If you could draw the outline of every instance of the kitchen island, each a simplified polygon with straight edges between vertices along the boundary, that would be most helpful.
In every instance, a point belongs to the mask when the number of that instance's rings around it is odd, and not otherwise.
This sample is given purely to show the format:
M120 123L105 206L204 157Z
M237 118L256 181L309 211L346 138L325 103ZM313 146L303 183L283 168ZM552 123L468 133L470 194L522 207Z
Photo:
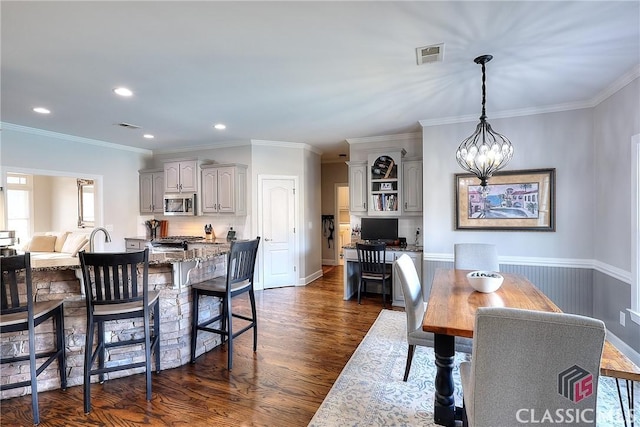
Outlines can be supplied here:
M229 250L229 244L209 244L182 251L150 251L149 288L160 292L160 342L159 347L162 370L184 365L190 361L191 309L190 284L225 275L227 254ZM32 274L36 301L64 300L65 339L68 386L81 385L83 381L83 370L86 327L86 309L80 266L75 265L34 268ZM18 355L28 351L28 335L24 333L3 334L2 355L14 354ZM135 322L123 320L112 323L113 327L108 330L107 340L118 340L120 335L129 335L142 328ZM116 349L112 354L107 353L107 364L140 357L145 353L141 346ZM38 377L40 391L61 387L55 362ZM0 373L0 380L4 381L4 377L11 376L13 380L19 376L28 379L29 371L27 362L5 365ZM196 354L200 354L220 344L219 335L204 332L199 334ZM201 318L219 313L220 305L216 297L201 298L200 307ZM50 323L36 328L36 339L45 341L51 339ZM30 387L2 391L2 399L30 393ZM143 372L144 367L132 370L109 373L107 378L114 378Z

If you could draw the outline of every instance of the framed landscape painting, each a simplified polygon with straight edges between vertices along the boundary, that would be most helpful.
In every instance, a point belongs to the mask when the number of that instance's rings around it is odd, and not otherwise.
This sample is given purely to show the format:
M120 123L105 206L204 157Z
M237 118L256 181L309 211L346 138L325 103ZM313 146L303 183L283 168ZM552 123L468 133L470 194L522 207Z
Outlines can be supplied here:
M455 174L455 226L456 230L494 230L543 231L555 231L555 169L532 169L530 170L507 171L494 174L489 180L486 194L483 195L479 180L474 174Z

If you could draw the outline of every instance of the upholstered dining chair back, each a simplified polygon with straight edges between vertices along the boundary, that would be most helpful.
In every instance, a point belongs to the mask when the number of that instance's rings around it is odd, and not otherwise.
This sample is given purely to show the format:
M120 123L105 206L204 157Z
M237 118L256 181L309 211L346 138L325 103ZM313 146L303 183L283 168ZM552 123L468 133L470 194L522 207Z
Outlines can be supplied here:
M584 316L509 308L484 307L477 309L471 362L462 362L460 369L468 426L504 425L509 426L522 425L545 419L559 425L595 426L599 371L606 330L602 321Z
M406 254L404 254L394 261L393 268L395 277L399 280L403 294L407 321L407 336L408 348L407 361L403 381L407 381L411 366L412 360L416 346L434 347L434 337L433 333L422 330L422 322L426 308L420 279L412 259ZM456 336L455 341L457 351L469 353L471 350L471 341Z
M496 246L492 244L476 243L459 243L454 245L454 269L476 270L500 271Z

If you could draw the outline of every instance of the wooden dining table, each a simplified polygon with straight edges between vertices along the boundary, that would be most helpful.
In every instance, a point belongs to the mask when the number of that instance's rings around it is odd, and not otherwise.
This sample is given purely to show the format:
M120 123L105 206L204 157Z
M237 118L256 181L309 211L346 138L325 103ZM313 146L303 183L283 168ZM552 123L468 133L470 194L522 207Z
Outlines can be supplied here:
M455 405L454 394L454 385L452 373L454 367L455 337L473 338L476 310L480 307L506 307L551 312L562 312L550 299L522 275L505 273L500 273L505 279L497 291L490 293L481 293L474 290L468 282L467 275L471 270L436 269L427 306L423 321L423 330L434 333L434 346L436 370L435 387L434 420L438 425L455 426L455 420L461 418L462 410ZM630 383L633 391L633 381L640 381L640 369L614 346L606 340L601 361L601 375L627 380L627 391ZM633 415L633 399L629 402L631 418Z

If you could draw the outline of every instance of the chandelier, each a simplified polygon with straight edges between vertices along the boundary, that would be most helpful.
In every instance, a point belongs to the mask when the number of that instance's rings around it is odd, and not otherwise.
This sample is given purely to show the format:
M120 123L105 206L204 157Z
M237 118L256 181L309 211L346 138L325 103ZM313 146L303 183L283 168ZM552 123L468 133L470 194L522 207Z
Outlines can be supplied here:
M492 55L483 55L475 58L474 62L481 65L482 69L482 112L480 118L480 122L477 126L475 132L461 143L456 152L456 158L459 165L465 170L475 175L480 179L483 190L486 190L488 179L496 172L504 167L511 159L513 155L513 147L510 141L504 136L492 130L491 126L486 119L485 104L486 100L485 69L485 64L493 58Z

